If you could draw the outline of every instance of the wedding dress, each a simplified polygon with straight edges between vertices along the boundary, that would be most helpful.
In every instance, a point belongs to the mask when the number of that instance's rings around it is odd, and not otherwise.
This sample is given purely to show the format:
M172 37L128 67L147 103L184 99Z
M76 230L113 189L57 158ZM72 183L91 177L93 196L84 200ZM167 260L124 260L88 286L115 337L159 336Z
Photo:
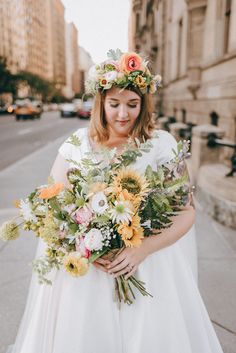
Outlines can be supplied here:
M193 225L190 231L174 244L154 253L148 257L140 264L135 276L146 282L146 288L154 297L145 297L136 292L136 300L132 305L122 304L119 311L117 304L113 299L114 281L112 276L92 266L86 276L74 278L63 271L55 272L52 286L38 285L36 275L33 275L30 290L24 315L18 335L12 353L223 353L198 289L197 280L197 259L195 239L195 230ZM132 166L143 172L148 164L155 166L169 161L173 156L172 149L176 147L176 141L167 131L158 131L158 137L152 139L153 147L149 153L144 153ZM60 148L58 153L66 159L73 159L78 161L92 148L89 142L87 129L79 129L76 133L82 142L79 148L65 142ZM40 240L36 257L44 251L44 245Z

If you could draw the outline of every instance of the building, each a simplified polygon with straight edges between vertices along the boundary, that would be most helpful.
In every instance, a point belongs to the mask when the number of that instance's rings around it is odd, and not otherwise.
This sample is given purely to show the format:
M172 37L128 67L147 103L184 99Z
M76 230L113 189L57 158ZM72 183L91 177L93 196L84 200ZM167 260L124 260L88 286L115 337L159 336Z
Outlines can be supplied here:
M52 58L53 76L53 82L55 83L58 90L61 90L66 83L66 69L65 46L65 19L64 21L65 10L64 6L60 0L50 0L50 30L49 28L50 37L48 49L50 52L50 57Z
M180 121L198 124L212 123L225 129L227 137L232 140L236 140L236 10L236 0L140 0L133 0L130 21L129 45L131 49L137 50L150 58L153 71L161 74L163 78L163 87L157 102L161 114L168 116L174 116Z
M37 75L47 80L53 81L57 83L59 88L65 84L65 36L64 13L64 7L60 0L40 0L36 1L28 0L0 0L0 56L6 57L9 69L14 73L21 71L27 71Z
M79 46L78 49L79 65L78 69L79 67L79 92L84 93L85 89L84 83L87 78L88 72L91 66L95 64L94 63L90 55L83 47Z
M72 23L66 23L65 34L65 38L66 48L65 46L66 54L66 85L63 90L65 95L69 98L72 98L75 94L79 92L80 88L79 83L79 79L78 56L78 31L74 24Z

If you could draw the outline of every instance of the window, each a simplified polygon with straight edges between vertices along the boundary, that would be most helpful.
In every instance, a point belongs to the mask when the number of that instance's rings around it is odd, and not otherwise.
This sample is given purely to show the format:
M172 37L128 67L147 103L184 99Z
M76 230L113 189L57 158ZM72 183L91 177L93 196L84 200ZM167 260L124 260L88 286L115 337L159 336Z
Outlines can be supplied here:
M140 29L140 13L136 13L136 33L138 33Z
M225 5L224 22L224 53L227 53L229 48L229 41L230 27L231 11L231 7L232 1L230 0L225 0Z
M182 49L182 44L183 28L183 20L181 19L178 24L178 42L177 63L177 77L179 77L181 73L181 57L182 57L181 53Z

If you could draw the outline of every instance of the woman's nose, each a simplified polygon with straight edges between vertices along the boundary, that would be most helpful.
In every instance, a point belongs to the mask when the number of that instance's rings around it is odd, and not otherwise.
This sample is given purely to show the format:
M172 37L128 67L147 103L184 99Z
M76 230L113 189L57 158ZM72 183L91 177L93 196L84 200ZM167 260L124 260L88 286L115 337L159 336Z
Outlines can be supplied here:
M128 116L128 113L126 107L124 105L120 105L120 108L118 114L120 118L124 118Z

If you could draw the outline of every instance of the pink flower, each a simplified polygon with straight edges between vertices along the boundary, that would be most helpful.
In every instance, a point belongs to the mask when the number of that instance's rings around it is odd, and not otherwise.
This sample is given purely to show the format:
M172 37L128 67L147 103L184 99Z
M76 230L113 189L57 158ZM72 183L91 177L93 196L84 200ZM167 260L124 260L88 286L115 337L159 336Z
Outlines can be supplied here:
M138 70L143 70L142 63L142 59L137 53L133 52L130 52L123 54L120 59L119 66L122 72L124 72L128 74L133 71Z
M92 214L91 210L87 207L83 207L81 208L75 212L75 221L79 224L88 224L92 218Z
M81 255L82 256L86 258L89 258L91 254L91 251L86 248L84 241L84 237L80 238L76 238L76 251L78 251Z
M112 65L118 72L119 70L119 63L117 61L113 60L106 60L105 63L107 65Z

